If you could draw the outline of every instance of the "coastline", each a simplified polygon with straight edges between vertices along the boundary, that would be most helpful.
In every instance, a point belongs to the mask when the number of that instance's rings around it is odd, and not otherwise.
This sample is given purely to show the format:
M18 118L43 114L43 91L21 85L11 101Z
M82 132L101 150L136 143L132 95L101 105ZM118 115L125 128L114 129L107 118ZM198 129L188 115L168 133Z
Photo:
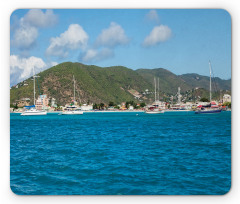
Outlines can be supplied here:
M146 111L142 110L92 110L90 111L83 111L83 113L132 113L130 112L135 113L142 113ZM166 109L168 110L164 110L164 112L194 112L194 110L172 110ZM50 114L57 113L61 113L64 111L48 111L47 113ZM16 112L9 112L12 113L19 113L19 114L23 112L24 111L18 111ZM230 111L232 110L228 110L226 111Z
M130 112L134 113L145 112L144 110L113 110L115 111L111 110L92 110L90 111L83 111L83 113L132 113ZM189 112L193 110L191 110L164 110L164 112ZM52 114L50 113L61 113L64 111L50 111L46 113ZM9 112L12 113L21 113L24 111L19 111L17 112Z

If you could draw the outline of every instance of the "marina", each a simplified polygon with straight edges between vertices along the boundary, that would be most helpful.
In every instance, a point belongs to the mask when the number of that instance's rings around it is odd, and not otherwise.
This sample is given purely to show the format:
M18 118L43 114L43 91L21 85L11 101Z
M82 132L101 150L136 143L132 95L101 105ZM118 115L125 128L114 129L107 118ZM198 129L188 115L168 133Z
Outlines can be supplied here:
M232 21L231 16L226 9L63 9L15 9L10 16L10 72L10 96L9 100L10 116L10 190L17 195L225 195L231 190L231 168L232 78L232 57Z

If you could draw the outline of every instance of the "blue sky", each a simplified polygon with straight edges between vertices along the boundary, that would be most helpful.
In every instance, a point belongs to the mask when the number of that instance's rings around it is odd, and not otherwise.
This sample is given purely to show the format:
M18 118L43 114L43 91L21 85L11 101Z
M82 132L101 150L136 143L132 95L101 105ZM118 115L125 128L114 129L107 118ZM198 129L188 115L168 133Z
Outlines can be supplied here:
M28 10L17 10L12 13L10 21L11 26L10 39L10 69L11 78L10 83L13 85L31 76L33 67L38 72L65 61L80 62L86 64L92 64L105 67L108 66L121 65L132 69L147 68L165 68L176 74L195 73L209 76L208 60L211 60L213 71L215 76L225 79L231 78L231 16L224 10L202 9L181 9L177 10L173 9L156 9L152 10L146 9L102 9L95 9L64 10L60 9L48 10L42 10L38 9Z

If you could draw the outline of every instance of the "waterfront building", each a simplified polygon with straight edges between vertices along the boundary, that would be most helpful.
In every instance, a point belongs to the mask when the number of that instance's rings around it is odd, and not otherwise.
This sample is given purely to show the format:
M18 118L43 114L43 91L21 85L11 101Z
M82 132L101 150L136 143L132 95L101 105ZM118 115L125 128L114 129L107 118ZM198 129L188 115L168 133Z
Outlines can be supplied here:
M57 107L56 100L57 99L53 98L51 100L51 107L57 108L55 107Z
M194 103L192 102L187 102L184 104L184 108L187 110L191 110L194 105Z
M81 106L81 110L84 111L89 111L93 110L93 105L82 104L84 105Z
M223 99L223 103L227 102L231 102L231 96L228 94L224 94Z
M181 105L179 104L174 104L170 106L170 109L173 110L180 110L181 109Z
M109 109L108 110L112 111L116 109L112 106L111 106L107 108Z
M134 110L134 107L133 106L129 106L129 110Z
M153 105L158 107L162 110L165 110L166 108L166 102L163 102L158 100L156 101L151 105Z
M124 102L122 102L120 106L121 111L122 110L126 110L127 108L126 107L126 103Z
M49 99L48 100L47 95L39 95L37 100L36 101L35 106L37 110L44 110L48 109Z

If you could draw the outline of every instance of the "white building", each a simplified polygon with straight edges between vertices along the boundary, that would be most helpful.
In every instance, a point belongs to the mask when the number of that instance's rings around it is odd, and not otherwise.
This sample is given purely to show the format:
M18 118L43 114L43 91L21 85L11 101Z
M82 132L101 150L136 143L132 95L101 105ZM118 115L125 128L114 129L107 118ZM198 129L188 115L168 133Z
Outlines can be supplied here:
M152 105L156 105L161 109L163 110L166 109L166 102L159 101L155 101Z
M231 96L228 94L224 94L223 99L223 103L227 102L231 102Z
M37 100L36 101L35 106L37 110L45 110L49 108L48 106L49 100L47 97L47 95L39 95Z
M81 110L84 111L89 111L93 110L93 105L88 105L84 104L81 106Z
M57 107L56 103L56 99L54 98L52 98L51 101L51 107Z
M129 110L134 110L134 107L133 106L129 106Z

